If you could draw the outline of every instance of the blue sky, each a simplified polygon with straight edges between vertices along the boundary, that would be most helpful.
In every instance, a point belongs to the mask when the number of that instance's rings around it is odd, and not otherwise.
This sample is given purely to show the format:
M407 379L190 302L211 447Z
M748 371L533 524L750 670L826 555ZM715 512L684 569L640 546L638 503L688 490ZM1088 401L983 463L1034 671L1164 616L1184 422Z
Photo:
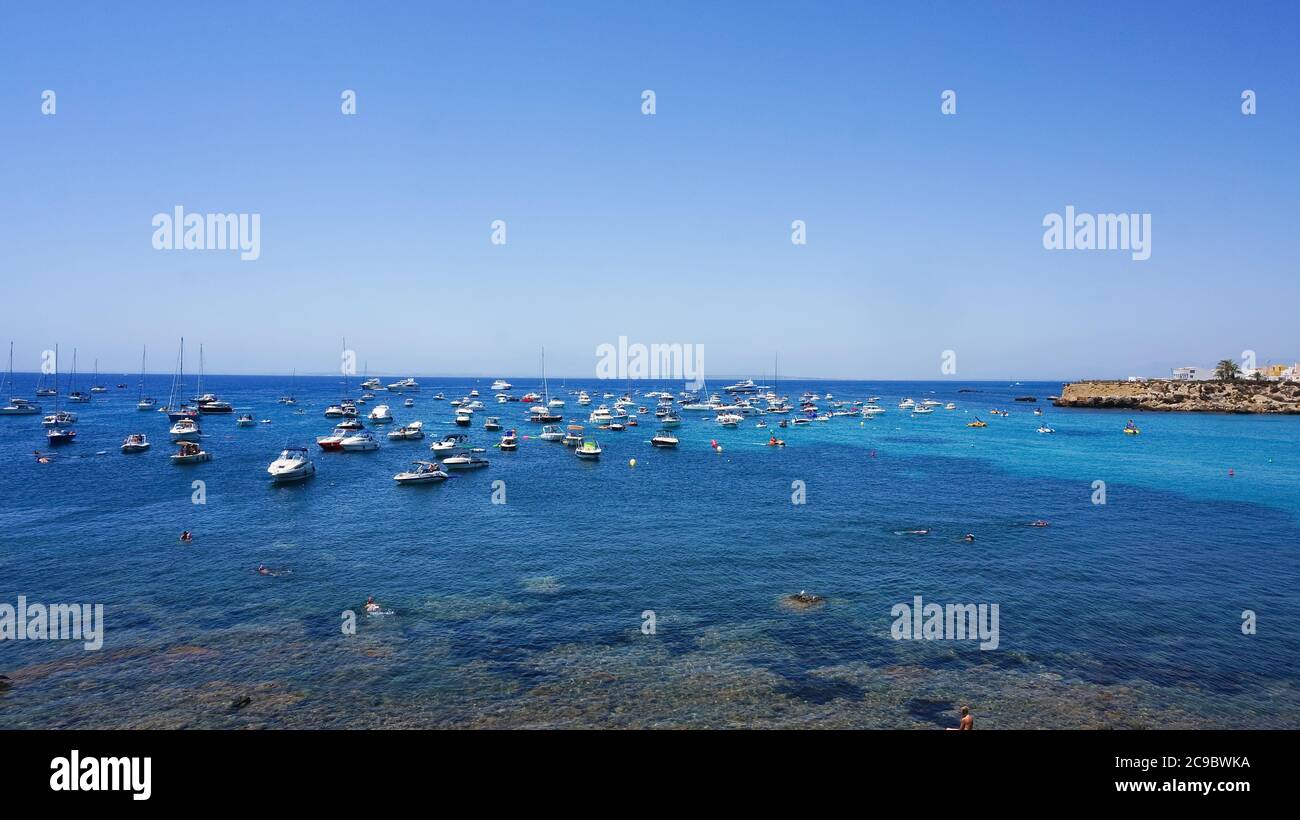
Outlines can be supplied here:
M1067 378L1165 374L1172 364L1206 364L1251 348L1263 362L1300 359L1296 314L1300 49L1293 42L1300 16L1294 4L1053 4L504 3L484 4L8 4L0 10L0 280L0 334L16 340L21 370L56 341L107 371L132 371L146 342L157 371L171 368L177 336L205 344L209 372L325 372L335 368L343 335L373 373L531 374L544 344L551 374L591 375L597 344L618 341L704 344L708 374L762 376L779 350L783 374L850 378L938 378L942 351L957 352L957 378ZM151 218L180 204L189 211L261 213L261 259L242 263L234 252L153 250ZM1122 251L1044 251L1042 219L1073 204L1079 211L1151 213L1153 256L1137 263ZM1258 115L1241 115L1241 90L1257 92ZM807 222L808 245L790 244L793 219ZM493 219L507 221L508 244L489 242ZM957 116L940 114L943 90L957 91ZM357 91L357 115L341 115L342 90ZM656 91L657 114L641 115L642 89ZM57 114L41 115L42 90L57 92Z

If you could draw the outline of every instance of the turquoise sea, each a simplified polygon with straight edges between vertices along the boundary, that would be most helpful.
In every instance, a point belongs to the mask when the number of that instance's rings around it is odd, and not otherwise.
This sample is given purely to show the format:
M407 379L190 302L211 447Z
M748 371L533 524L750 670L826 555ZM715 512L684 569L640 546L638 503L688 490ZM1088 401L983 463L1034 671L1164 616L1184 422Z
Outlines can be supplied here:
M338 378L297 378L297 409L278 404L286 378L207 377L203 386L267 423L238 429L234 415L202 417L210 464L173 466L165 415L135 410L137 376L106 379L131 384L77 406L79 439L42 465L32 455L46 446L37 416L0 417L0 602L103 603L107 633L99 652L65 641L1 641L0 727L931 727L955 725L957 706L970 704L979 727L1300 727L1300 417L1063 410L1045 402L1061 383L788 381L779 388L793 399L806 389L848 400L880 395L886 414L783 429L720 428L706 415L685 413L677 450L652 449L653 415L623 432L600 432L602 460L582 463L564 445L537 440L523 404L494 405L489 379L422 377L413 409L385 392L398 423L421 418L430 437L361 453L320 453L312 441L333 427L321 411L339 398ZM433 486L395 487L392 477L452 426L452 408L432 396L463 397L474 386L487 404L470 433L492 465ZM972 641L894 641L891 608L919 595L927 602L999 604L999 647L985 652ZM285 443L310 446L318 474L301 485L271 486L264 470ZM571 391L624 393L625 384L552 380L570 418L586 420ZM497 451L480 424L490 414L527 436L515 453ZM902 397L956 402L958 409L916 418L895 406ZM125 434L149 433L152 451L128 457L117 450ZM783 598L802 589L826 597L819 607L791 608ZM390 614L367 618L361 605L371 594ZM150 376L150 392L163 401L170 376ZM340 629L345 609L359 614L355 635ZM536 378L515 378L514 394L541 388ZM191 503L195 479L206 484L206 504ZM1241 632L1245 610L1255 612L1257 634ZM20 393L31 397L36 376L18 375ZM1130 416L1143 429L1139 437L1120 433ZM795 481L803 481L807 503L792 504ZM506 504L491 503L497 480L504 482ZM771 431L787 440L784 448L764 446ZM654 635L641 631L646 612L654 612ZM682 385L639 383L639 393ZM1105 504L1094 503L1097 481L1105 483ZM1035 433L1045 418L1058 432ZM977 414L989 428L965 426Z

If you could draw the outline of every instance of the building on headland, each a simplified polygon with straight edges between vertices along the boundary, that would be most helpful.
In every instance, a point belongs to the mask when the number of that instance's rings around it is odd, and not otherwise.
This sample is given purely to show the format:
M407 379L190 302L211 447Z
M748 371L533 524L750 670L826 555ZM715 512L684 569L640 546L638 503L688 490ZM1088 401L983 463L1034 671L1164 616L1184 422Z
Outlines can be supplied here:
M1210 380L1214 378L1214 373L1212 369L1194 366L1174 367L1172 373L1172 380L1179 381L1199 381Z

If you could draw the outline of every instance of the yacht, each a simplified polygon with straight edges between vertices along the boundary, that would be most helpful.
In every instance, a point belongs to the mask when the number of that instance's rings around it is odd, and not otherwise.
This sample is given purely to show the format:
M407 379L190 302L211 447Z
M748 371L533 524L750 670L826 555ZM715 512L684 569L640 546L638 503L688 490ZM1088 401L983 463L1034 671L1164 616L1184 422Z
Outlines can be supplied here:
M468 440L468 436L461 434L450 434L445 436L439 441L432 444L430 448L433 453L440 454L451 453L463 447Z
M595 460L599 458L602 451L600 445L596 440L584 438L581 442L575 449L575 454L578 458L586 460Z
M306 448L296 447L286 447L280 454L278 458L268 466L267 472L274 483L287 483L302 480L309 478L315 474L315 467L310 459Z
M725 428L736 428L745 419L741 415L729 413L717 415L716 420L718 424Z
M386 389L378 378L370 377L361 382L360 386L364 391L384 390Z
M910 398L906 398L900 402L898 406L899 409L908 410L913 409L916 405L914 401Z
M512 384L503 379L496 379L492 384L490 389L494 391L504 391L512 389Z
M201 430L197 420L190 418L183 418L173 424L169 431L174 441L197 441L201 436Z
M461 470L481 468L489 466L489 461L469 452L463 451L458 452L453 455L442 459L442 463L445 468L451 470Z
M548 424L543 427L541 432L539 438L546 441L562 441L564 438L564 433L558 425Z
M469 393L469 397L473 398L477 398L481 395L477 389L472 389Z
M887 412L886 409L873 404L867 404L862 409L861 413L863 417L870 417Z
M750 378L725 387L724 392L733 394L750 393L754 393L758 392L759 388Z
M66 426L77 422L77 414L69 411L64 411L56 410L54 413L44 416L42 422L42 426L49 428Z
M534 404L530 409L529 417L530 421L538 423L549 423L561 421L564 417L559 413L541 404Z
M233 406L229 403L219 399L212 394L207 394L197 403L197 408L200 413L209 414L221 414L233 412Z
M674 448L678 445L679 441L677 437L669 430L660 430L651 440L651 444L656 447Z
M521 402L526 403L532 403L542 401L542 396L535 392L530 392L521 397Z
M352 432L341 427L336 427L329 435L317 437L316 442L322 450L331 451L340 451L342 448L342 441Z
M412 465L412 469L395 474L392 479L400 484L412 484L433 483L445 480L449 477L436 462L428 461L414 461Z
M611 421L612 417L610 412L606 406L602 404L594 411L592 411L589 417L589 422L593 424L607 424Z
M335 418L344 416L344 411L341 405L329 405L324 412L324 416L328 418Z
M4 406L0 407L0 415L36 415L41 413L41 407L22 398L11 398Z
M389 423L393 421L390 408L387 404L381 404L374 407L369 414L369 420L373 423L377 424L384 423Z
M414 421L388 433L387 437L391 440L415 440L424 438L422 421Z
M352 417L343 420L336 425L336 429L347 431L352 431L364 429L364 423L360 418Z
M547 406L554 409L560 409L564 408L566 403L565 400L556 397L551 399L547 402Z
M933 407L927 406L916 406L913 410L911 415L915 417L920 415L933 414L934 412Z
M237 426L244 427L255 426L256 422L253 416L246 413L239 416L236 421Z
M578 394L577 403L581 406L589 406L592 400L589 395L584 391L583 391Z
M137 453L147 451L151 446L145 434L141 433L127 435L120 448L122 453Z
M47 441L48 445L58 445L70 443L75 440L77 435L76 431L68 428L58 427L52 427L46 431Z
M175 464L190 464L210 461L210 454L203 450L199 444L188 441L180 441L178 451L170 456L171 462Z
M515 451L518 447L518 438L515 430L512 429L507 431L499 443L499 449L503 451Z
M372 451L379 449L379 443L369 431L365 430L353 431L348 435L344 437L340 443L341 449L346 452Z
M674 414L670 413L669 414L661 418L659 423L666 428L677 427L681 425L681 419Z
M387 385L387 390L395 392L418 392L420 389L419 385L414 378L408 377L399 381Z

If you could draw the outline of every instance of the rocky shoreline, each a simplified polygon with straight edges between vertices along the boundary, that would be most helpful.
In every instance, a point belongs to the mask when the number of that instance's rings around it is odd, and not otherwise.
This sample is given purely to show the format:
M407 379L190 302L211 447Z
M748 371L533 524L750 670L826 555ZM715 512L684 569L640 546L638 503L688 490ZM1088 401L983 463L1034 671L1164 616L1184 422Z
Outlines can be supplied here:
M1058 407L1128 409L1159 411L1288 414L1300 414L1300 381L1256 381L1250 380L1204 381L1143 380L1139 381L1084 381L1066 384L1053 404Z

